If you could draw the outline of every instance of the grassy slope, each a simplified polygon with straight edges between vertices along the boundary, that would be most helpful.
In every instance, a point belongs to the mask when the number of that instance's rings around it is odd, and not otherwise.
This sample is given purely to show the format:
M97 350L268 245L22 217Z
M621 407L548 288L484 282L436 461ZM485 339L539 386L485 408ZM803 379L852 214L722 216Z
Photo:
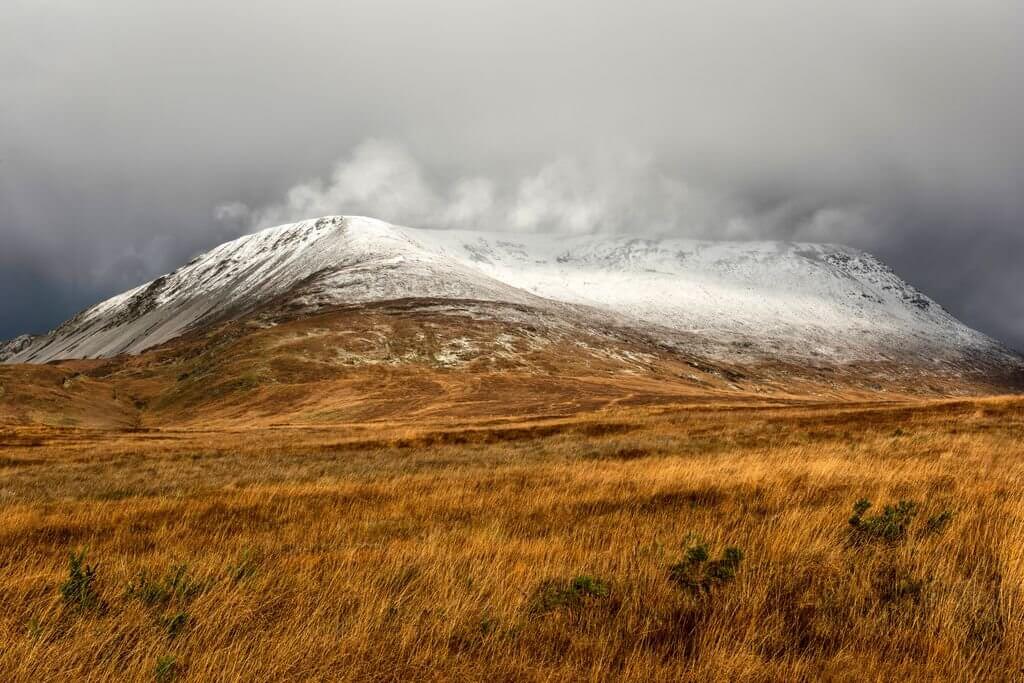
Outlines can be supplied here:
M917 375L908 381L901 368L855 366L843 368L792 367L781 365L738 366L666 351L642 339L597 337L571 326L540 328L477 318L390 309L382 305L291 320L270 327L256 320L244 320L149 351L141 356L89 361L71 361L41 366L0 366L0 429L36 425L69 429L247 428L280 425L335 425L403 421L440 424L571 415L618 405L828 400L867 400L993 392L993 385Z
M158 659L188 680L569 680L774 680L1009 679L1024 666L1024 507L1024 400L1007 398L917 403L699 407L658 403L551 417L445 427L442 420L390 421L302 428L235 424L234 428L124 432L27 426L8 428L0 456L0 670L8 681L153 679ZM668 571L697 537L716 555L729 544L746 553L735 578L701 597L670 582ZM847 518L861 496L882 503L910 498L923 506L905 539L852 543ZM61 598L69 551L83 548L98 567L95 581L100 607L77 609ZM537 591L549 580L566 581L584 573L608 585L608 595L566 596L546 611L537 611ZM125 592L142 571L157 580L176 565L186 564L191 588L167 596L151 590L149 605ZM925 519L948 509L954 513L947 530L924 535Z

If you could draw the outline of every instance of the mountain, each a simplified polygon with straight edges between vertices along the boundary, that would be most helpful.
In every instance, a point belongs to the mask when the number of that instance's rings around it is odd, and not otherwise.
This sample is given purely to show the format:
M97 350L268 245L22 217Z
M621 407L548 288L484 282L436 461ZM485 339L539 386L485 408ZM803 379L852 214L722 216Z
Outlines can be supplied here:
M29 334L24 334L9 340L0 341L0 362L17 354L18 354L38 339Z
M890 373L985 378L998 384L1018 382L1024 362L1020 356L960 322L870 254L837 245L767 242L710 242L676 239L652 240L621 237L458 232L411 229L361 217L325 217L267 229L218 246L171 273L86 309L47 335L14 340L0 347L0 360L9 363L42 363L57 360L135 354L185 336L200 334L232 321L257 318L265 325L347 308L406 302L405 310L431 311L433 315L496 320L514 329L535 328L538 334L591 335L600 344L631 343L710 362L752 366L776 363L818 368L886 367Z

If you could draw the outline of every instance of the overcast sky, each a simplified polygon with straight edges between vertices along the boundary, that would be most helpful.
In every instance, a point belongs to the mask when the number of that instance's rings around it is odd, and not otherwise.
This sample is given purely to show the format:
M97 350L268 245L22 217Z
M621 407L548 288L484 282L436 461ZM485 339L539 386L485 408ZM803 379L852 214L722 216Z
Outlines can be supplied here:
M1024 4L1018 0L855 0L545 1L231 0L6 0L0 18L0 337L46 330L87 305L161 274L206 248L270 222L328 213L364 213L421 227L625 233L742 239L767 238L841 242L869 250L969 324L1024 349Z

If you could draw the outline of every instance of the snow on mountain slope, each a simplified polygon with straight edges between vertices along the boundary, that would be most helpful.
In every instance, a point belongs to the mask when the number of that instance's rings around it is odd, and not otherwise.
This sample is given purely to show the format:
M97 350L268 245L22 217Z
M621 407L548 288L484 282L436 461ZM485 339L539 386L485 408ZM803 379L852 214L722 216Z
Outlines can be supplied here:
M844 351L827 347L831 343L846 347L857 336L913 338L919 342L954 347L990 348L992 340L960 323L939 306L896 276L889 268L870 255L840 246L802 243L752 242L741 243L582 237L564 239L540 234L510 239L499 236L439 231L410 235L436 252L475 266L488 275L542 297L615 311L635 324L703 334L715 339L820 341L824 347L804 350L826 354Z
M24 334L6 341L0 341L0 362L4 362L7 359L22 351L34 342L37 339L31 335Z
M7 362L42 362L64 358L103 357L124 353L136 353L176 337L193 328L246 314L300 287L294 299L322 306L418 296L473 298L524 303L536 298L493 280L450 259L425 252L387 224L369 219L335 217L308 221L272 228L220 245L169 274L100 303L83 312L11 356Z
M174 272L87 309L47 335L9 347L7 362L43 362L54 359L135 353L205 325L241 316L272 304L309 312L340 305L408 298L472 299L572 313L598 324L640 329L664 341L702 339L722 353L745 353L846 362L869 359L930 362L964 358L1013 363L1020 359L987 337L963 325L869 254L839 246L764 242L722 243L675 239L651 240L596 236L574 237L418 230L358 217L327 217L268 229L221 245Z

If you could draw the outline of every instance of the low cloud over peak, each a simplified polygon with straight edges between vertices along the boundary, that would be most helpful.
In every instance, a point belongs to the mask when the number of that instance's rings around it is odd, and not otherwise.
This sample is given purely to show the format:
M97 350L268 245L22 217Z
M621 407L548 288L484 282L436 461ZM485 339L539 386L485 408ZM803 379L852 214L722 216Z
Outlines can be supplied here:
M518 176L507 174L500 178L469 174L445 180L416 160L405 146L395 141L371 139L361 143L335 164L327 177L308 180L288 189L281 200L253 207L237 201L222 204L215 209L215 217L232 231L249 231L316 216L336 214L367 215L406 225L442 229L530 232L599 233L743 240L756 239L833 240L868 232L866 221L855 207L796 205L785 199L756 208L721 189L693 184L659 166L653 156L619 148L590 154L584 159L564 154Z

